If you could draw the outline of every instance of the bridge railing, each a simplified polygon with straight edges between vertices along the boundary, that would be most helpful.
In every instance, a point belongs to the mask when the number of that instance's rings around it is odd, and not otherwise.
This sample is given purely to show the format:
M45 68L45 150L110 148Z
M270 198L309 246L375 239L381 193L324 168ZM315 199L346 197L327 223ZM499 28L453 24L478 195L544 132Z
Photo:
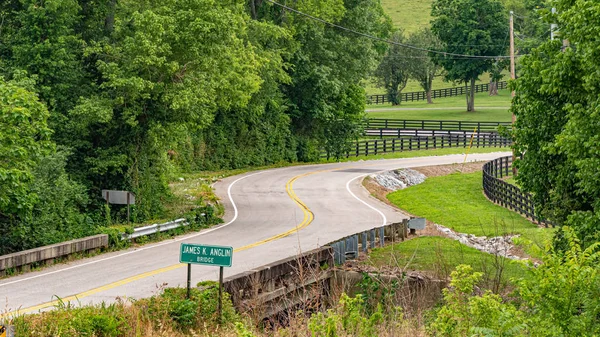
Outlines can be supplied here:
M457 96L466 94L466 90L464 86L459 87L445 88L432 90L432 98L439 98ZM413 92L401 93L399 98L401 102L427 100L427 95L425 91L420 91L418 92ZM381 104L390 103L388 94L378 94L376 95L367 95L367 104ZM475 85L475 91L476 93L489 91L489 82L488 83ZM506 80L498 83L498 89L504 89L508 88Z
M484 193L491 201L504 207L512 210L529 218L535 222L543 225L547 227L550 225L555 226L552 222L539 216L536 212L534 203L531 195L522 191L516 186L505 181L501 178L511 175L512 160L511 156L497 158L483 165L483 187Z

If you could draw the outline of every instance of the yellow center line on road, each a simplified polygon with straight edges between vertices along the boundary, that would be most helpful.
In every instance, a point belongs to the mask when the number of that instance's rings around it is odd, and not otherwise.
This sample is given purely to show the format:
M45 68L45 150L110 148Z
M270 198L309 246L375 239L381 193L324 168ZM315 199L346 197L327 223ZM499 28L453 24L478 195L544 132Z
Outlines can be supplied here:
M77 300L136 281L159 274L184 267L188 264L179 263L173 265L146 272L108 284L74 295L33 306L16 310L16 311L0 314L0 319L8 316L35 312L53 306L55 306L61 302L65 303ZM301 209L304 215L303 221L295 227L289 230L260 241L256 242L234 249L234 252L244 251L287 236L307 227L314 220L314 215L310 209L297 196L293 188L293 184L300 178L319 173L332 172L337 170L357 168L359 166L352 166L348 167L339 167L330 169L314 171L295 176L286 183L286 191L288 195ZM375 166L381 163L375 163L362 166ZM417 161L424 160L424 158L411 158Z
M0 318L12 315L16 315L34 312L63 303L73 302L83 298L91 296L100 292L112 289L129 283L149 277L162 273L178 269L186 266L188 264L182 263L172 265L140 274L111 283L74 295L54 300L34 306L16 310L16 311L3 314L0 314ZM287 236L296 232L308 226L314 220L314 215L310 209L300 200L293 189L294 182L300 178L319 173L333 171L337 169L329 169L310 172L293 177L286 184L286 191L288 195L301 209L304 215L302 222L295 227L289 230L260 241L256 242L234 249L234 252L244 251Z

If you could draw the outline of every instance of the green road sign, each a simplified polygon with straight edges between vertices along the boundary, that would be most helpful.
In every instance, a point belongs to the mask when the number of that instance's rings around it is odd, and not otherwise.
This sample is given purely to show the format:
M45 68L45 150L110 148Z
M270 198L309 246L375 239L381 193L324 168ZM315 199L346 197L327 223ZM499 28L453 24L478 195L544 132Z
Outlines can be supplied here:
M215 246L191 244L182 243L180 249L180 262L185 263L218 266L231 267L232 263L233 248L226 246Z

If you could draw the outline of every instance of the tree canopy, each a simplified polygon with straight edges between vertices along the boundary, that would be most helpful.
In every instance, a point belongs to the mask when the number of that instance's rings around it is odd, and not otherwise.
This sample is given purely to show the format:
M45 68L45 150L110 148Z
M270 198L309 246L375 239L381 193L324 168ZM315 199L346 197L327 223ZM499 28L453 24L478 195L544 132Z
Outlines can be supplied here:
M99 193L101 189L129 190L136 194L136 204L132 209L132 218L138 221L165 216L165 205L172 197L167 183L179 173L194 170L238 168L287 161L318 159L323 149L332 157L341 157L350 142L358 137L365 106L365 90L358 84L369 75L387 48L386 44L340 30L267 1L217 0L164 1L102 0L14 0L0 3L0 77L0 98L2 102L0 120L0 235L14 238L20 245L0 245L0 254L70 236L80 236L109 219L122 217L119 207L106 211ZM388 37L391 25L377 0L302 0L293 5L299 11L339 25L384 38ZM41 240L27 240L33 236Z
M432 6L432 30L442 43L444 52L462 55L483 56L493 56L504 55L507 49L508 25L507 14L502 4L497 0L435 0ZM481 74L491 70L494 64L494 58L472 58L441 54L436 54L434 61L445 69L445 80L463 83L467 88L467 111L474 111L474 84Z
M515 148L523 157L518 163L519 171L518 180L524 189L533 193L540 213L560 225L570 224L587 245L600 239L600 177L597 170L600 165L600 124L598 96L600 66L596 60L600 53L598 17L600 6L596 1L573 1L562 0L554 2L559 14L549 19L558 23L560 30L560 38L569 40L571 47L563 48L561 40L548 41L521 59L521 73L513 86L516 91L512 109L517 117L516 128L514 132Z

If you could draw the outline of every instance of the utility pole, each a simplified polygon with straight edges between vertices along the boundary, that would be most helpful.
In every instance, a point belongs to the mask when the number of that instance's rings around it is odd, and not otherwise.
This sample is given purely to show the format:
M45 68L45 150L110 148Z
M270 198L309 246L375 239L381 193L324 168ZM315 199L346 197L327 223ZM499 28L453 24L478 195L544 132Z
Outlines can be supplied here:
M514 38L514 34L513 11L510 11L510 33L509 31L510 37L510 68L511 80L516 80L515 71L515 57ZM512 153L512 157L513 165L512 169L513 173L513 177L517 175L516 167L514 165L516 157L515 156L515 151L513 147ZM515 115L513 110L512 117L512 124L513 130L516 119ZM514 89L511 94L514 99L515 93Z
M510 11L510 65L510 70L511 80L515 80L516 76L515 75L515 61L514 34L513 12L514 11ZM512 121L514 125L515 120L515 116L513 113L512 117ZM515 91L513 89L512 93L512 97L516 96L515 95Z

